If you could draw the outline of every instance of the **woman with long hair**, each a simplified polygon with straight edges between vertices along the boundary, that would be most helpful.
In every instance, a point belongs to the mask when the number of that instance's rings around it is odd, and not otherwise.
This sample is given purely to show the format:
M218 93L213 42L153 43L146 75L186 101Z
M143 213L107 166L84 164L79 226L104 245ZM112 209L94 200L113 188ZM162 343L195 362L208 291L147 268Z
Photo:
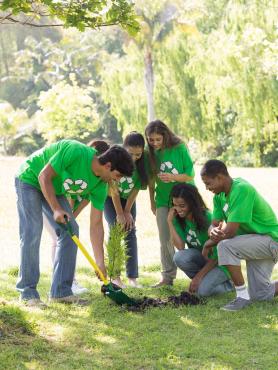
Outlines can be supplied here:
M172 207L168 214L168 223L172 240L177 250L173 257L174 262L191 280L189 291L192 293L196 293L201 296L208 296L227 292L233 290L233 286L230 280L230 276L226 267L217 265L217 249L214 247L207 260L202 254L203 247L210 242L208 234L208 228L211 224L212 214L207 208L203 200L196 187L190 184L178 184L173 187L171 194Z
M194 174L193 163L187 147L183 141L170 130L166 124L159 120L156 120L149 123L145 129L145 135L148 143L149 151L149 159L150 171L152 175L149 184L150 199L152 212L156 215L156 219L159 233L162 271L162 279L153 287L160 287L166 285L172 285L176 275L176 266L173 261L174 248L171 242L169 228L167 222L168 211L170 207L169 202L170 193L174 185L178 183L182 183L193 182Z
M144 153L145 141L143 135L135 131L131 131L125 138L123 144L124 148L128 151L132 158L135 165L135 170L132 177L123 177L118 184L118 188L111 191L111 196L108 196L105 203L104 214L109 226L113 225L117 222L122 224L127 231L126 241L127 247L127 254L126 271L130 286L135 287L140 287L137 281L138 275L138 260L137 241L135 224L136 216L136 198L140 189L146 189L148 182L148 178L145 165L145 157ZM112 281L120 287L126 287L119 276Z

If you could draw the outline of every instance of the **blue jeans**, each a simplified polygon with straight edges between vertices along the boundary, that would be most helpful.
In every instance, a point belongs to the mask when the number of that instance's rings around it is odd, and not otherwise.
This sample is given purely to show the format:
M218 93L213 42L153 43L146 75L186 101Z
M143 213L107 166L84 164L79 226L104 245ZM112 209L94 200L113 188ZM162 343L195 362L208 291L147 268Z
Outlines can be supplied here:
M136 231L135 227L129 231L126 238L127 250L127 254L128 258L126 264L126 272L128 278L138 278L138 261L137 242ZM116 217L117 217L113 202L111 197L107 197L105 204L104 211L104 215L107 222L110 227L116 223ZM131 209L131 213L134 220L136 220L136 206L135 201ZM122 198L120 198L121 203L123 208L125 207L127 200Z
M39 260L39 251L43 224L42 213L45 214L50 224L59 236L57 238L57 246L55 258L51 289L50 293L51 297L57 298L72 295L71 288L75 269L77 248L67 231L54 221L52 211L41 191L34 187L16 178L15 183L17 198L17 206L19 218L20 248L21 251L19 275L16 288L21 294L21 299L28 300L34 298L40 298L37 288L40 275ZM58 201L64 210L71 214L71 225L75 234L78 235L78 226L72 214L71 208L68 202L64 196L57 196Z
M205 275L201 281L198 289L197 294L201 296L209 296L223 293L228 292L233 290L233 286L230 280L224 272L220 268L216 266ZM192 248L187 248L189 249L180 250L175 253L174 257L174 261L177 266L191 279L203 268L207 261L202 255L200 251L196 249Z

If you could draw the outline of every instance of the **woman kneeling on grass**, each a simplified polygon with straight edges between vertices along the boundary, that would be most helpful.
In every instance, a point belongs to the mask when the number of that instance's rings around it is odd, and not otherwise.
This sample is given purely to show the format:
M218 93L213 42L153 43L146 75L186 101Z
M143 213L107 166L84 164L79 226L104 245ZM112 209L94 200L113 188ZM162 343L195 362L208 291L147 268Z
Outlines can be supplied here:
M225 267L217 265L217 249L214 247L211 253L206 260L202 254L202 250L205 244L209 243L208 230L212 217L196 187L190 184L179 184L174 186L171 193L172 205L173 205L168 214L168 221L171 237L174 244L177 249L173 259L175 263L191 280L189 291L192 293L196 293L201 296L208 296L228 292L234 289L233 288L228 271ZM188 249L184 248L187 243Z

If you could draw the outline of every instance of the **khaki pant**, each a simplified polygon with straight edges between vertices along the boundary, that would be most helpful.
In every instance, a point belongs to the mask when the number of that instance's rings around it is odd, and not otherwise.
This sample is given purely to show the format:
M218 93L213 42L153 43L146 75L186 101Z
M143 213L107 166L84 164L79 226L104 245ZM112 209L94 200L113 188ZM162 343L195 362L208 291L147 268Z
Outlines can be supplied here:
M270 236L255 234L247 234L224 240L219 243L217 247L218 251L218 261L219 265L231 265L240 266L240 260L246 260L246 264L248 283L250 298L254 300L268 300L273 299L275 292L275 284L270 280L273 269L278 259L278 243L273 240Z
M177 268L174 262L173 263L173 259L175 252L174 247L170 240L170 233L167 221L167 219L169 208L167 207L161 207L156 209L156 219L159 233L160 245L160 250L162 270L162 279L168 283L172 283L172 282L176 277Z

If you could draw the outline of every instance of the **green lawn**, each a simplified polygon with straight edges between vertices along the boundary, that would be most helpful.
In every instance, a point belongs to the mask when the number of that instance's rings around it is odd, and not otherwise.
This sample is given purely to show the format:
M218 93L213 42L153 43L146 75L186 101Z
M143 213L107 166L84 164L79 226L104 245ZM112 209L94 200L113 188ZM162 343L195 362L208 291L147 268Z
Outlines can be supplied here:
M78 280L90 290L91 305L82 308L51 304L45 311L27 309L18 304L18 295L14 288L16 279L15 274L15 267L18 263L18 226L13 185L13 176L23 159L17 158L0 158L0 170L3 175L0 184L0 227L1 247L0 270L0 369L134 369L138 370L163 369L277 369L278 357L277 353L278 333L278 298L270 303L257 303L238 313L228 313L218 309L233 298L233 294L208 299L206 305L176 308L171 307L150 309L145 313L133 313L125 311L100 295L100 283L95 277L86 260L78 253ZM173 289L157 290L146 288L159 279L159 246L155 220L150 211L147 192L140 192L137 204L138 213L137 222L140 269L140 282L146 287L141 290L127 289L128 294L135 297L142 295L157 297L166 297L173 294L178 294L188 286L189 280L179 273ZM278 212L278 169L248 169L232 168L231 175L245 178L254 184ZM50 285L51 274L50 241L48 235L44 233L41 248L41 276L39 288L42 299L46 300ZM80 240L90 247L88 231L89 210L87 209L80 215ZM199 168L197 167L197 184L207 203L211 206L211 194L206 191L199 178ZM278 268L277 264L272 278L278 279Z
M257 303L237 313L231 313L218 310L221 306L234 296L230 293L224 296L209 299L205 305L174 308L170 307L149 309L146 313L134 313L125 311L100 294L100 286L90 269L81 268L78 272L79 280L90 289L91 304L87 307L68 306L60 304L52 304L44 311L27 309L18 305L16 292L14 290L15 279L13 270L3 271L0 276L3 300L0 304L0 369L7 369L163 369L277 369L278 318L277 314L278 300L268 303ZM148 288L140 290L129 289L125 291L131 296L138 297L142 295L165 297L172 294L178 294L184 287L184 282L178 278L174 288L156 290ZM155 281L158 275L155 268L144 269L144 277L140 281L146 286ZM44 273L41 278L39 289L43 299L46 299L50 279L50 275Z

